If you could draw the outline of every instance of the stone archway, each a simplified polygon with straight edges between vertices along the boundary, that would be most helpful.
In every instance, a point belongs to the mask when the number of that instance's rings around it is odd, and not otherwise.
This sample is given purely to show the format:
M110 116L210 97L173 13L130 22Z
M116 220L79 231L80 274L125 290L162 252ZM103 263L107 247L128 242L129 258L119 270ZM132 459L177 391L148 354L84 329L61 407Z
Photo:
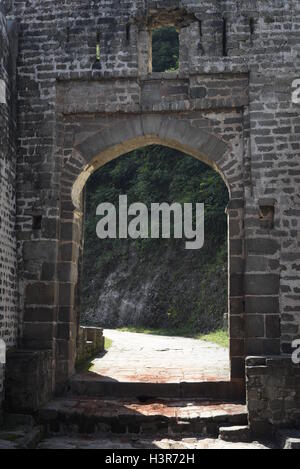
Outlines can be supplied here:
M244 346L243 313L242 309L243 302L244 234L243 228L244 208L243 191L237 190L236 181L242 183L243 177L238 158L234 158L231 146L213 134L202 130L183 119L150 114L139 116L127 116L126 120L118 120L107 129L101 130L90 135L74 147L71 156L63 168L61 180L61 215L59 248L57 268L64 273L58 284L59 312L58 334L56 338L56 386L62 385L73 371L76 353L76 332L78 323L77 298L78 264L81 253L82 227L82 191L90 175L109 161L140 147L155 144L166 146L179 150L196 158L209 165L221 174L229 190L230 202L228 209L229 229L229 294L231 381L244 382Z
M163 116L147 115L139 117L132 117L124 122L119 123L111 129L94 134L77 146L74 150L73 158L68 162L71 164L77 162L79 154L86 164L83 170L78 176L72 189L72 199L75 207L79 208L81 192L89 176L96 170L108 162L120 156L143 146L155 144L166 146L176 149L195 157L212 167L221 174L230 191L230 185L226 182L226 177L218 163L224 155L228 149L227 143L213 135L195 128L191 124L179 119L173 118L166 118Z

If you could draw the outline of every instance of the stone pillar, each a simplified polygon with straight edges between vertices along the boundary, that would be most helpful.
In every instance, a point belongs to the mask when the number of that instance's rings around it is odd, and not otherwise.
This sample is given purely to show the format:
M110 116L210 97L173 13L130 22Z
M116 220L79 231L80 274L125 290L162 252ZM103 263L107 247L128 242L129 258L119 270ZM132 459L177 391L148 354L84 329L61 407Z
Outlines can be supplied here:
M138 35L138 72L140 76L146 75L152 72L152 36L151 31L144 27L143 29L139 30Z
M74 371L75 367L77 334L79 317L78 316L78 295L76 294L78 286L78 276L79 260L81 249L83 213L70 206L62 195L60 238L60 245L58 261L59 299L58 297L59 305L57 323L56 356L56 390L59 390Z
M245 379L245 346L244 301L244 286L243 282L244 276L245 254L244 241L244 201L239 199L231 200L227 211L228 215L228 231L229 253L229 324L230 346L231 372L231 379L239 381Z
M280 243L273 228L267 224L260 214L262 204L270 203L270 201L257 200L252 202L248 201L247 205L246 228L251 227L253 231L246 241L245 299L245 318L246 344L246 355L280 355L280 324L279 301L280 279L279 267L280 247Z

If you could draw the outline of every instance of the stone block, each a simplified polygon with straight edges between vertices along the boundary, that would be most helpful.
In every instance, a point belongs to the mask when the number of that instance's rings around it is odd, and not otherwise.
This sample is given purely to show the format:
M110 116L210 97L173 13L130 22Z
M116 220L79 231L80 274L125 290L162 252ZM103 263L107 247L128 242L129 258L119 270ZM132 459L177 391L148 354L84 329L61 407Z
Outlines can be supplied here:
M280 247L278 241L272 239L266 238L259 238L255 239L250 239L246 241L246 247L248 254L253 255L273 255L277 253Z
M18 412L23 413L36 411L49 401L52 395L53 375L52 361L53 357L51 351L38 351L18 350L8 354L7 361L6 389L5 402L6 409L11 412Z
M41 261L41 260L49 262L53 261L55 259L57 251L57 241L43 241L38 240L34 241L28 241L24 242L23 247L23 260L36 260Z
M230 296L235 297L239 297L243 296L244 292L244 276L241 274L232 273L234 274L230 275Z
M265 337L265 327L264 316L260 315L246 315L245 318L245 334L246 338L254 338Z
M230 333L230 337L234 339L239 338L241 338L240 339L245 337L244 328L245 327L244 316L231 315L230 318L229 327Z
M235 356L236 357L241 356L239 357L244 357L245 351L245 340L243 339L231 339L230 342L230 352L231 356Z
M26 297L26 301L27 305L48 305L50 306L56 303L56 284L53 282L41 283L43 282L35 282L35 283L27 285L25 293Z
M233 442L250 442L251 440L251 432L249 427L247 426L235 426L233 427L221 427L219 430L219 438L224 441Z
M57 306L54 305L50 306L31 306L25 307L24 314L24 322L33 323L40 323L44 322L48 323L55 322L56 318L56 307Z
M56 334L56 328L55 323L37 322L25 322L23 327L22 345L27 349L40 350L48 349L52 349L53 343L54 338Z
M276 339L280 338L280 330L281 332L280 323L280 316L278 315L269 315L267 316L266 317L266 337L272 339Z
M244 358L238 357L231 357L231 378L232 380L241 379L245 379L245 362Z
M104 351L104 342L103 331L101 328L89 327L85 327L81 326L79 329L79 332L77 340L77 358L76 356L77 363L81 363L90 359L94 357L98 354Z
M245 310L246 314L264 314L277 315L279 312L279 296L246 296L245 303Z
M247 274L245 277L245 295L279 295L280 276L276 274L252 274L254 275Z

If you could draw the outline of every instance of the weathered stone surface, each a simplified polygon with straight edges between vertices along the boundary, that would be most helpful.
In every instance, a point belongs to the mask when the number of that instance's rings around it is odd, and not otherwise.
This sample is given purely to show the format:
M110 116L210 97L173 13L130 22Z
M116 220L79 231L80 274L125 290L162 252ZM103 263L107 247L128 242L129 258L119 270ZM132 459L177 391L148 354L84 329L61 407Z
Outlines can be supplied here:
M251 440L251 432L249 427L247 426L235 426L233 427L221 427L219 430L219 438L224 441L233 442L250 442Z
M35 449L44 437L44 428L35 424L35 420L30 415L20 414L5 414L3 423L0 427L0 449Z
M104 341L103 330L100 328L90 327L86 327L80 326L77 341L77 354L76 359L78 363L84 362L94 357L104 351Z
M288 428L299 427L300 421L299 403L300 401L300 367L292 363L290 357L281 357L250 357L246 360L247 394L249 417L249 422L252 430L255 434L262 435L268 432L271 436L277 428L284 427Z
M6 408L10 411L18 411L22 413L33 412L37 410L49 400L53 391L52 384L52 355L51 351L40 351L32 352L23 350L8 353L6 380Z
M18 318L17 266L17 256L16 252L17 244L15 231L16 213L16 187L15 183L16 173L16 145L15 138L16 134L15 97L15 67L18 41L16 27L14 23L6 21L2 6L0 6L0 79L3 84L1 88L2 95L0 101L0 339L4 340L8 347L15 346L17 338ZM4 365L0 363L0 415L4 388Z
M105 330L105 336L113 341L105 355L94 358L90 363L89 373L80 373L71 378L69 382L69 393L76 396L105 397L133 397L140 396L157 397L189 398L222 399L225 395L228 400L244 402L245 391L243 382L231 382L229 374L229 355L228 350L217 345L195 339L149 335L142 335L133 333ZM202 359L191 361L191 356L198 356Z
M39 413L39 422L45 426L49 434L64 434L69 431L76 433L86 433L90 434L105 432L115 434L163 435L188 434L196 434L206 436L218 436L220 426L244 425L248 419L245 410L245 406L233 403L198 400L152 399L143 404L134 399L106 399L70 398L68 399L56 399L41 409Z
M135 333L104 329L105 336L111 340L112 344L104 357L94 359L91 365L91 372L107 381L145 383L185 383L215 381L230 381L229 350L216 344L190 338L170 337L154 335L143 335ZM82 327L82 333L90 330ZM191 360L191 356L202 358Z
M191 450L196 449L201 450L206 449L216 450L235 449L239 450L243 449L248 450L263 450L274 449L271 445L257 442L249 443L231 443L222 441L217 439L193 437L183 438L166 438L162 439L156 438L143 438L130 436L130 438L126 437L116 438L112 437L108 438L99 438L69 437L56 437L48 438L41 442L37 449L99 449L132 450L136 449L171 450Z
M87 179L93 171L115 158L138 147L158 143L184 151L212 166L222 174L230 192L231 200L229 206L230 286L231 378L243 382L246 353L269 355L292 352L291 344L300 334L299 293L300 251L299 237L300 203L300 128L299 105L292 102L292 84L299 76L299 36L300 10L294 0L249 0L238 4L232 0L170 0L166 2L120 1L117 8L113 0L94 2L88 0L7 2L3 2L9 23L0 12L0 79L4 80L7 91L7 105L0 103L0 212L0 337L4 337L10 347L16 345L17 330L21 331L20 344L29 347L50 347L53 353L52 381L59 389L74 371L79 303L78 287L79 259L82 248L81 229L82 220L81 193ZM177 26L180 38L180 67L177 73L153 74L151 68L151 28L170 23ZM18 82L17 103L13 100L17 54L12 19L20 24L20 50L17 63ZM298 400L293 411L282 409L273 420L288 420L300 410ZM290 394L295 395L297 369L287 367L291 375ZM272 223L265 223L262 207L272 207ZM272 394L267 394L261 405L266 410L272 401ZM14 108L16 103L18 111L17 147L14 140L16 134ZM265 392L272 387L268 381L256 385ZM15 227L18 243L18 289L16 284L17 262ZM249 408L255 407L256 399L249 397ZM17 181L15 185L16 152L18 156ZM97 42L101 51L100 61L96 53ZM4 385L0 376L0 392ZM266 411L261 417L268 420Z
M278 438L284 450L299 450L300 448L300 432L296 430L284 430L279 432Z

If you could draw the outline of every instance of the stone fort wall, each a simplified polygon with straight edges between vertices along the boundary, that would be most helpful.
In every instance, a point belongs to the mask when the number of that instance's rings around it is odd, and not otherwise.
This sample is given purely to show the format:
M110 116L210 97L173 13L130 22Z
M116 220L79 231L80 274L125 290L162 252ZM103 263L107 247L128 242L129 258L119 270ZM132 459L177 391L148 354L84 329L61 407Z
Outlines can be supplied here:
M5 84L6 103L0 104L0 339L4 340L8 348L15 346L17 341L18 313L17 270L16 240L15 227L16 205L16 166L15 135L15 120L13 99L14 77L14 61L13 56L15 49L15 32L13 24L8 24L0 6L0 78ZM0 397L3 391L4 366L0 363Z
M87 122L82 131L87 137L96 131L96 117L103 127L112 125L110 119L147 113L183 116L190 121L204 122L214 135L220 135L234 147L235 138L239 135L239 159L240 171L236 184L240 199L245 200L243 224L245 243L238 239L232 252L231 265L238 274L231 278L230 324L233 340L231 346L234 356L290 354L293 339L300 336L299 283L300 255L300 107L292 102L292 83L300 75L300 6L298 0L223 0L166 0L162 1L142 0L67 0L63 2L50 0L6 1L8 17L19 21L20 50L18 64L18 198L17 223L23 347L52 349L55 357L64 356L75 333L67 324L72 304L65 299L76 284L76 273L59 272L59 243L61 235L68 241L71 225L61 228L62 171L78 141L77 134L83 119ZM156 25L171 23L178 27L180 34L180 73L172 77L150 73L150 32ZM64 361L59 372L70 372L68 360ZM236 365L242 374L244 364L242 359ZM247 96L245 100L235 99L239 95ZM224 90L226 79L232 84ZM57 284L64 278L63 288ZM100 49L100 60L96 53Z
M245 182L247 213L245 222L248 240L247 249L247 271L263 281L268 274L269 283L273 285L262 300L258 285L246 291L246 311L249 315L248 321L257 329L257 337L249 343L249 351L272 352L289 351L291 339L300 333L300 317L294 302L298 302L299 240L299 108L291 102L292 82L299 74L299 4L296 0L244 1L209 1L201 2L188 0L176 1L115 1L96 2L71 0L64 2L33 0L29 2L15 1L10 12L20 22L19 93L19 126L18 207L19 253L22 260L21 292L27 283L38 278L42 260L39 252L35 254L33 245L38 238L56 240L55 227L59 217L55 197L59 183L54 172L55 160L54 138L56 134L56 80L108 80L117 77L141 77L147 70L148 29L159 17L152 12L161 7L176 6L185 8L188 14L195 15L196 20L181 26L181 76L191 76L192 95L204 98L210 92L197 76L205 74L222 74L245 71L250 74L249 104L251 129L249 155L244 164L250 167L251 178ZM133 81L131 89L123 90L126 97L111 96L111 106L106 106L107 111L123 112L135 110L133 103L139 92L139 84ZM258 206L275 205L275 228L270 230L262 228ZM43 216L40 233L34 232L32 218ZM100 42L101 62L96 63L96 42ZM271 335L277 336L281 318L281 346ZM159 112L165 110L160 103L148 108ZM269 346L264 348L260 339L269 337ZM224 108L220 91L216 98ZM175 93L173 99L175 103L179 100ZM120 99L121 103L114 103L113 99ZM93 113L98 109L93 102ZM227 40L224 46L224 32ZM97 98L102 112L101 101Z

